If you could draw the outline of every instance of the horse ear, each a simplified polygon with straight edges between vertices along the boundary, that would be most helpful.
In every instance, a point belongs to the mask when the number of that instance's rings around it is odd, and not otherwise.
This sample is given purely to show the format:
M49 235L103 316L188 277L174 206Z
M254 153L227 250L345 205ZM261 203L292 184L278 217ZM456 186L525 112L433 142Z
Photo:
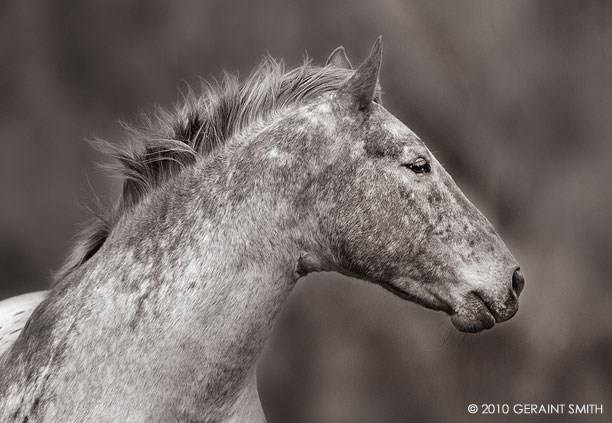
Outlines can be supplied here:
M378 84L378 80L382 57L382 37L378 36L369 56L359 67L355 72L340 88L340 92L350 96L353 102L355 102L360 110L368 109L372 104Z
M340 46L335 49L331 53L326 62L326 66L330 66L345 69L353 69L352 65L346 54L343 46Z

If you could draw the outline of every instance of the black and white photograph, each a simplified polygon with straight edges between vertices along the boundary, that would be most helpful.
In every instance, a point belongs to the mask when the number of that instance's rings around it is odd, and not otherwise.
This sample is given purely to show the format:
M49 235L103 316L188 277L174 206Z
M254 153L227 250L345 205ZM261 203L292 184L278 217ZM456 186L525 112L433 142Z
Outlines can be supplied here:
M0 12L0 423L499 423L612 423L612 3L602 0L327 0L260 0L100 1L4 0Z

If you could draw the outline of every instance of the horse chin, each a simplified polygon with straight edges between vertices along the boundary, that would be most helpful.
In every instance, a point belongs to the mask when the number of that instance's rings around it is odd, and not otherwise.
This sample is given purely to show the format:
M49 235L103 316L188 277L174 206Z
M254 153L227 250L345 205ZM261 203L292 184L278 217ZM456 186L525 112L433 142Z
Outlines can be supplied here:
M491 328L495 325L496 321L493 315L487 310L479 310L475 312L459 313L451 314L451 321L455 328L461 332L474 333L480 332Z

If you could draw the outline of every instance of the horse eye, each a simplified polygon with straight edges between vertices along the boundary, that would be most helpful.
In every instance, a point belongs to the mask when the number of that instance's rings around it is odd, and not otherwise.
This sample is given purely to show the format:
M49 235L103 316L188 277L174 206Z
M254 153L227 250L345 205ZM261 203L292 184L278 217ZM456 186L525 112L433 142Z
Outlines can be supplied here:
M418 159L411 163L404 165L404 166L408 168L412 171L417 174L423 174L428 173L430 172L430 168L429 164L426 160L422 158L418 158Z

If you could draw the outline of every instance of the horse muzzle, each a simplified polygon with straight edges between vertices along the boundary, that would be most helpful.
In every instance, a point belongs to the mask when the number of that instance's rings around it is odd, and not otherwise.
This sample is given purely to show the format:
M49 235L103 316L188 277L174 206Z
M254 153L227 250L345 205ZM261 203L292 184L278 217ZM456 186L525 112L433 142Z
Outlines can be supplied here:
M501 323L510 319L517 313L519 306L518 299L524 287L525 279L519 268L513 270L511 287L502 295L497 295L490 293L485 289L476 289L469 292L464 297L462 302L458 306L453 308L453 313L451 313L451 321L458 330L465 332L478 332L491 328L497 323Z

